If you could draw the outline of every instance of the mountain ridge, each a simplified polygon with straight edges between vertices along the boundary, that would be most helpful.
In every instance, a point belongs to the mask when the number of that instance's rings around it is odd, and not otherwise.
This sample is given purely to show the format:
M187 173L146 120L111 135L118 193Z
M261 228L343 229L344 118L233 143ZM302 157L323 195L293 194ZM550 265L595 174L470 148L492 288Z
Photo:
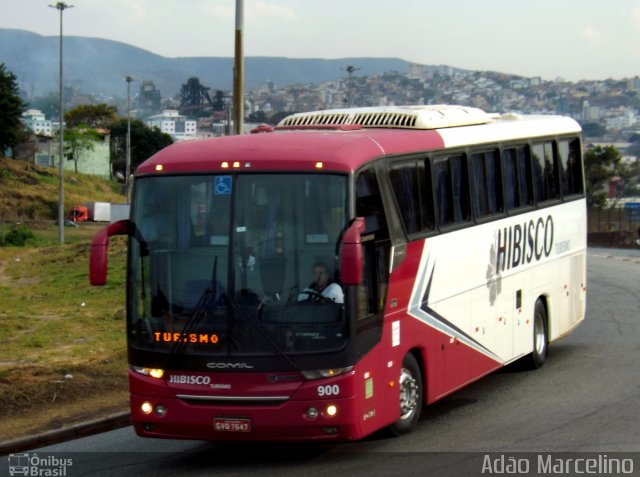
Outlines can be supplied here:
M179 93L181 85L186 83L189 77L198 77L203 85L214 90L230 90L232 86L233 57L165 57L141 48L117 41L98 38L75 36L64 36L64 69L65 85L74 86L83 92L105 97L125 95L123 78L128 75L139 81L152 80L165 98ZM254 89L272 80L278 87L293 84L320 83L346 77L344 67L350 64L356 65L361 75L371 75L388 71L407 72L412 63L398 58L343 58L339 59L291 58L285 56L257 57L245 57L245 89ZM21 89L31 98L57 90L59 70L59 36L45 36L25 30L0 28L0 62L16 75Z

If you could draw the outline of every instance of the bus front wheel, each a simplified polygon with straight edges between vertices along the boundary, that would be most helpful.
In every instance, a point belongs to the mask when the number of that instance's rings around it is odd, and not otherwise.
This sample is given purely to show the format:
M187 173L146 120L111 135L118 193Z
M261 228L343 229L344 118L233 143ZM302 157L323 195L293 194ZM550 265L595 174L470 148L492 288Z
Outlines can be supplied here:
M421 370L414 356L410 353L405 356L403 361L399 381L399 398L400 418L388 427L393 435L401 435L410 432L416 427L419 420L423 403L423 386Z

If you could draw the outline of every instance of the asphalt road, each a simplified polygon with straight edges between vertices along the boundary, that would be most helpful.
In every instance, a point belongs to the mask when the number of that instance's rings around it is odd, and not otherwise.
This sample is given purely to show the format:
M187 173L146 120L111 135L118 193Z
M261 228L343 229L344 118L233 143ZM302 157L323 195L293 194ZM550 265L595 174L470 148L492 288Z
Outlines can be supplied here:
M72 464L64 468L67 476L179 475L198 476L282 475L331 476L348 473L350 477L387 475L456 476L497 474L499 462L528 464L530 473L551 455L566 464L564 452L577 453L588 452L606 465L610 459L632 459L633 475L640 475L640 366L638 362L640 347L640 249L631 251L590 249L588 260L588 296L586 321L573 334L552 346L550 357L544 367L537 371L505 370L490 376L425 409L419 429L412 434L398 438L375 435L361 442L331 446L265 445L225 445L202 442L142 439L136 436L131 427L32 451L42 457L72 458ZM0 476L8 471L8 462L0 458Z

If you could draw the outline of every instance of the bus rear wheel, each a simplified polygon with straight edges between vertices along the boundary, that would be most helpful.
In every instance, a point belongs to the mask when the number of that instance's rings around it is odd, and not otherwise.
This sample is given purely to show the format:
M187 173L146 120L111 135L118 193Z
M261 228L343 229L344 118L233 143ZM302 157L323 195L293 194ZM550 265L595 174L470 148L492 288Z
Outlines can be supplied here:
M415 429L419 420L423 403L423 386L421 370L414 356L409 353L404 358L398 384L400 393L399 398L400 418L388 427L390 431L393 435L400 435L408 433Z
M536 369L542 367L546 360L548 355L548 325L546 308L542 301L538 300L535 305L534 311L533 332L533 350L528 359L529 368Z

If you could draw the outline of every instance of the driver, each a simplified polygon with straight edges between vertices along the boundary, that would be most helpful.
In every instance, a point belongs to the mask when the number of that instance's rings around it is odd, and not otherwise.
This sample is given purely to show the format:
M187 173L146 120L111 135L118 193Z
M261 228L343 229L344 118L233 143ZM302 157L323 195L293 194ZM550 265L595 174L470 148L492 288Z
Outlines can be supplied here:
M342 304L344 301L344 296L343 291L339 284L330 282L330 277L329 270L326 264L321 262L316 262L312 268L312 283L298 295L298 301L329 301Z

